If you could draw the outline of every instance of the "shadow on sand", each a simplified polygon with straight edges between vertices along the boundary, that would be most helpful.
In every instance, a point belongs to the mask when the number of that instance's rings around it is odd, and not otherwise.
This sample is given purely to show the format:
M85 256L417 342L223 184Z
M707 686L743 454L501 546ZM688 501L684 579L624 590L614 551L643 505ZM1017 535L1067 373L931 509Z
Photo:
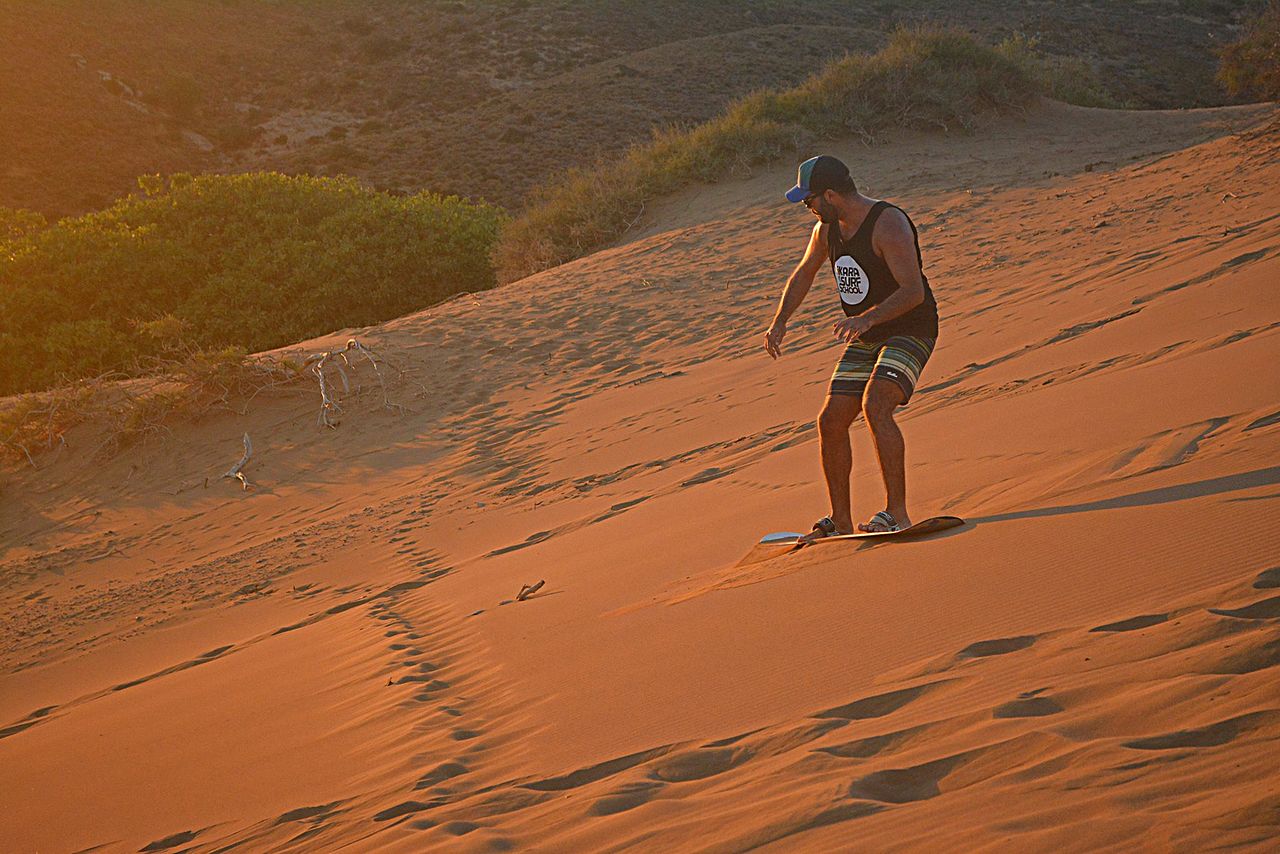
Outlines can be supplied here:
M1280 483L1280 465L1257 470L1178 485L1147 490L1113 498L1081 503L1024 510L970 519L970 523L977 524L1105 510L1154 505L1273 485Z

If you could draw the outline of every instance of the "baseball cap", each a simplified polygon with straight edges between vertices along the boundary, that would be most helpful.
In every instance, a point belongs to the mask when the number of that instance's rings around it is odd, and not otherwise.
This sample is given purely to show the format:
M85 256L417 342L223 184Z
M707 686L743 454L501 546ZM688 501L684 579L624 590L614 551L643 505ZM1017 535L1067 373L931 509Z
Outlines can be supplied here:
M850 176L848 168L841 160L828 155L820 155L805 161L799 166L796 186L785 194L786 199L793 203L801 201L809 195L821 193L828 189L834 189L845 183Z

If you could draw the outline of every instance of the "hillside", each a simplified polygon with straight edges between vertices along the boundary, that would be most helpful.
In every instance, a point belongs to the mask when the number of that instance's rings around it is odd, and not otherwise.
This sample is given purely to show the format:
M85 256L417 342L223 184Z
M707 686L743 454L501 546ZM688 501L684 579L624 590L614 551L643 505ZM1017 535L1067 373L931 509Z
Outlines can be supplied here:
M37 210L51 217L93 210L134 189L136 176L147 173L268 170L354 175L380 188L458 193L518 208L529 189L560 171L647 138L654 127L706 120L734 98L765 86L792 86L843 53L875 50L896 25L926 20L965 27L992 41L1017 33L1031 35L1049 57L1077 59L1096 72L1111 97L1137 106L1176 107L1223 103L1214 79L1214 47L1238 34L1238 19L1253 5L1189 0L1091 4L971 2L798 0L761 2L551 2L468 0L442 3L336 0L322 4L252 0L146 2L137 0L66 0L58 3L10 4L0 34L0 205Z
M836 309L821 282L793 324L785 357L769 361L758 340L812 221L780 198L795 176L791 162L663 201L623 244L549 271L384 324L298 345L313 353L356 337L390 364L388 410L367 367L355 366L338 429L317 427L318 389L293 386L109 458L89 454L99 436L86 424L39 470L6 471L0 513L0 840L6 850L426 850L835 850L855 839L868 850L1262 849L1280 830L1280 807L1271 780L1280 738L1277 525L1280 320L1280 138L1274 106L1143 112L1105 111L1051 103L968 136L898 134L871 148L852 138L833 145L870 194L900 202L920 226L924 259L944 317L941 345L903 417L914 512L962 514L966 527L922 542L823 546L778 556L752 547L765 531L802 529L825 511L813 423L837 349L827 334ZM855 432L855 515L867 517L882 497L862 424ZM246 431L254 442L247 489L221 476L241 456ZM546 586L524 602L515 593L542 579Z

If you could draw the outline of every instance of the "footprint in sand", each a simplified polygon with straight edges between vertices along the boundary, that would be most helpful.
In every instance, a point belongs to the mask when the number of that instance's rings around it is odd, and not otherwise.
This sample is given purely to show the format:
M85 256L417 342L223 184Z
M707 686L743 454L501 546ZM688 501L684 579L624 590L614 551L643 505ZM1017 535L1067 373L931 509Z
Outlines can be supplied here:
M635 808L651 800L664 786L662 782L641 781L627 784L596 800L588 810L588 814L595 816L611 815Z
M440 830L453 836L460 837L470 833L480 828L478 824L471 822L459 820L455 820L447 823L440 826Z
M888 715L945 682L935 682L919 686L894 691L857 700L850 703L828 709L812 716L819 718L842 718L848 720L856 720L882 717Z
M1038 636L1029 635L982 641L971 644L963 649L957 654L957 658L966 659L1002 655L1025 649L1033 645Z
M819 752L843 758L862 759L871 758L894 748L919 732L923 731L924 727L915 727L895 732L862 738L827 747L818 748Z
M52 712L58 708L56 704L38 709L29 714L22 720L16 723L0 729L0 739L13 735L26 729L38 723Z
M1280 618L1280 595L1262 600L1244 607L1235 609L1226 609L1212 608L1208 609L1211 614L1242 619L1255 620Z
M601 780L670 752L670 745L627 755L590 766L564 775L522 784L523 788L539 791L562 791L577 788Z
M184 831L153 842L140 849L141 852L163 851L191 841L197 837L201 831Z
M1232 742L1242 734L1256 729L1265 722L1280 718L1280 710L1268 709L1231 718L1202 727L1178 731L1171 733L1131 740L1123 743L1124 747L1143 750L1166 750L1182 748L1204 748L1218 746Z
M336 801L328 804L298 808L284 813L278 817L275 823L280 824L288 822L305 821L311 819L325 819L337 814L335 808L342 802Z
M852 783L848 793L850 797L897 804L927 800L940 795L939 782L964 761L963 755L957 755L902 769L891 769L872 773Z
M1262 571L1256 578L1252 586L1256 589L1268 589L1280 587L1280 566Z
M1166 622L1169 614L1153 614L1138 616L1095 627L1088 631L1093 632L1123 632L1137 630Z
M753 752L745 749L711 748L703 748L668 756L655 763L649 774L651 779L663 782L683 782L703 779L725 772L747 761L753 756Z
M993 718L1015 718L1048 716L1064 711L1063 707L1051 698L1047 697L1028 697L1024 696L996 707L993 711Z
M455 761L450 761L439 765L419 779L415 785L414 789L430 789L447 780L467 774L470 770L466 765Z
M406 801L376 813L373 817L373 821L380 822L389 820L442 805L444 802L440 801L432 802Z

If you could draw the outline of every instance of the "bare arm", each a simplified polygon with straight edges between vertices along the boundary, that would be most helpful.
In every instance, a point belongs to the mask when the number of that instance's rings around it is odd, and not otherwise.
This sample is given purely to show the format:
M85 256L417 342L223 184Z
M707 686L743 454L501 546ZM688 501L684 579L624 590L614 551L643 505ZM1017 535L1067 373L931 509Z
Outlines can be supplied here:
M802 260L789 277L780 300L773 320L765 336L765 349L775 359L781 355L780 345L785 334L787 322L803 301L810 289L816 275L826 258L827 251L826 242L821 223L817 223L814 227Z
M924 287L918 260L915 236L905 214L894 208L889 208L876 224L873 235L873 248L885 261L899 288L878 304L860 315L874 325L884 323L904 315L924 302Z

